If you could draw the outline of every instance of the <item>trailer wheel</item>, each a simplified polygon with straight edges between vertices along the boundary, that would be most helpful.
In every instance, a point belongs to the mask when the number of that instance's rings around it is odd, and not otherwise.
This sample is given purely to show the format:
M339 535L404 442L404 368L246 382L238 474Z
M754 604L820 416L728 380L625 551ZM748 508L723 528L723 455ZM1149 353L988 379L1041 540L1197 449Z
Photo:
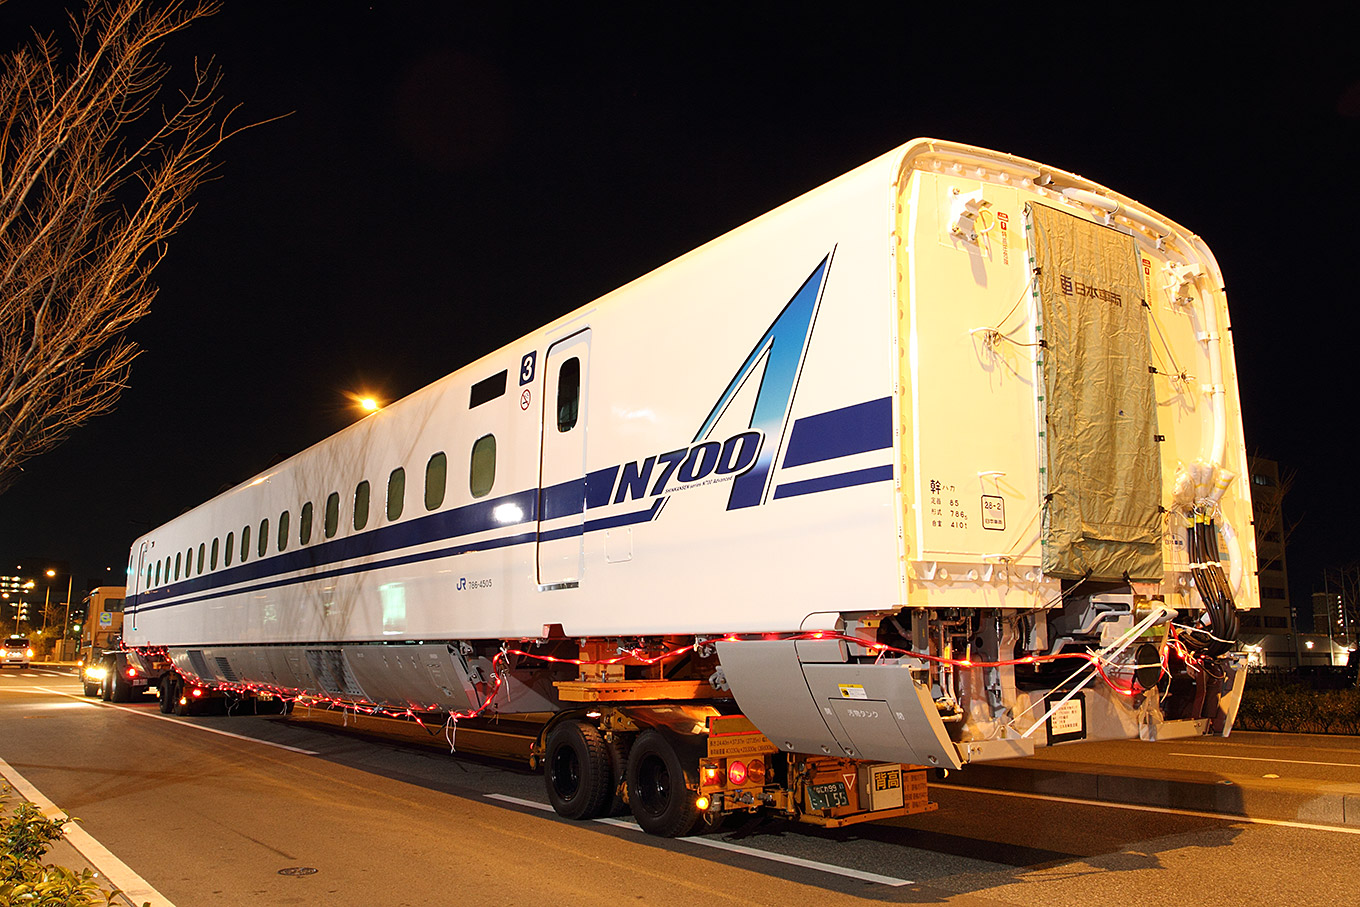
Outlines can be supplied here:
M175 706L179 696L179 689L180 685L178 675L172 673L163 676L158 684L159 700L159 709L162 714L172 714L175 710Z
M691 832L700 815L693 795L689 787L682 760L671 741L657 730L648 730L639 735L628 757L627 772L628 800L633 814L644 832L664 837L679 837ZM691 780L697 785L697 774Z
M582 721L573 720L560 723L549 734L545 747L544 774L548 797L557 814L572 819L593 819L602 815L609 804L613 789L609 751L597 727Z
M115 670L110 673L108 683L109 694L107 700L114 702L127 702L131 700L133 695L132 688L123 677L121 671Z

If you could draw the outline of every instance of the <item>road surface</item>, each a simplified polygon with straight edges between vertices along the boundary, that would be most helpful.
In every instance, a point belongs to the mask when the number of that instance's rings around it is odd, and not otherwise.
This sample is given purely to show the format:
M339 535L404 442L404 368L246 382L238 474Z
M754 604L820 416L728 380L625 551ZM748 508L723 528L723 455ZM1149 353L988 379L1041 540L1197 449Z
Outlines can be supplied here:
M272 718L234 717L167 718L151 703L117 705L85 700L74 677L38 667L0 672L0 758L35 790L79 818L86 833L174 905L421 905L463 903L496 905L713 904L828 905L855 903L953 904L965 907L1214 904L1273 903L1332 905L1359 902L1360 828L1314 823L1264 822L1118 804L1075 802L1059 795L932 787L938 812L831 832L772 820L734 826L676 842L643 836L630 821L567 822L547 810L541 776L509 766ZM1176 741L1191 762L1224 740ZM1349 756L1320 760L1360 766L1353 747Z

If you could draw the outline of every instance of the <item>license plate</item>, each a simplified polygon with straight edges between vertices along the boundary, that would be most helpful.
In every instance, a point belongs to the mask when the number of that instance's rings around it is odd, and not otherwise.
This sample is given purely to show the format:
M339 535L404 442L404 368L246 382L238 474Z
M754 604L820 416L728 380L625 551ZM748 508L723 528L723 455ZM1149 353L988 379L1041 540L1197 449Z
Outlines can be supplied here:
M145 678L140 678L129 681L132 686L146 686L149 681Z
M809 785L808 790L808 796L810 808L815 809L827 809L849 806L848 792L844 783L839 781L830 783Z

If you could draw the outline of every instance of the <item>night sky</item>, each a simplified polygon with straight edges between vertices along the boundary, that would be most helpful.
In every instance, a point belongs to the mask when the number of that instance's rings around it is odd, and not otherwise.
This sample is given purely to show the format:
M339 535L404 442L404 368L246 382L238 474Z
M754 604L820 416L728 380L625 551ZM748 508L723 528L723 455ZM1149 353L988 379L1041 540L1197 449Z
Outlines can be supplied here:
M1298 472L1285 515L1299 524L1287 551L1296 609L1325 565L1354 561L1359 498L1347 425L1354 406L1360 126L1360 71L1346 19L1291 12L1289 22L1198 16L1183 9L1128 3L1087 22L1004 4L963 4L953 19L923 15L920 3L889 14L865 4L288 3L228 1L224 11L174 39L175 81L193 56L216 56L235 123L292 115L236 136L220 152L221 167L159 270L156 310L132 331L144 350L120 405L26 467L24 477L0 498L0 567L37 557L70 561L77 582L120 582L132 538L353 422L352 391L395 399L889 149L921 135L992 147L1073 171L1135 198L1201 234L1215 252L1227 280L1249 449ZM11 49L33 23L58 28L51 0L12 0L0 7L0 49Z

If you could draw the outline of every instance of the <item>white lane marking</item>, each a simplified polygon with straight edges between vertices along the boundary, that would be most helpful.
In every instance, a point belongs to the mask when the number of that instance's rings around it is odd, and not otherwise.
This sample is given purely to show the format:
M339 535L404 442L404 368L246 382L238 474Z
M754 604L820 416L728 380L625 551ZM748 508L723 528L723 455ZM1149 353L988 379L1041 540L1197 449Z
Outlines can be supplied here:
M1059 803L1147 812L1218 820L1228 822L1277 826L1330 832L1360 836L1360 827L1327 825L1288 820L1280 820L1219 813L1084 799L989 789L952 784L936 786L935 790L957 790L982 794L1040 800Z
M64 837L109 883L118 888L131 904L149 903L154 907L176 907L173 903L133 870L121 861L77 823L67 822L63 831ZM7 762L0 757L0 772L14 789L35 806L49 819L66 821L66 813L60 809Z
M85 697L37 686L39 691L71 698L93 707L98 706L117 709L135 715L172 722L184 727L285 750L305 755L314 756L320 755L319 752L286 745L179 720L173 717L100 701L98 702L89 701Z
M1351 762L1347 763L1339 762L1315 761L1284 759L1269 757L1255 757L1173 752L1166 755L1194 758L1219 759L1228 759L1242 761L1249 761L1266 762L1282 764L1328 766L1360 768L1360 762Z
M737 853L762 859L895 887L914 885L912 881L800 858L778 854L715 839L698 836L689 836L676 839L684 842ZM550 812L552 808L549 804L500 794L486 794L487 798ZM598 823L640 832L640 828L634 821L606 817L593 820Z

